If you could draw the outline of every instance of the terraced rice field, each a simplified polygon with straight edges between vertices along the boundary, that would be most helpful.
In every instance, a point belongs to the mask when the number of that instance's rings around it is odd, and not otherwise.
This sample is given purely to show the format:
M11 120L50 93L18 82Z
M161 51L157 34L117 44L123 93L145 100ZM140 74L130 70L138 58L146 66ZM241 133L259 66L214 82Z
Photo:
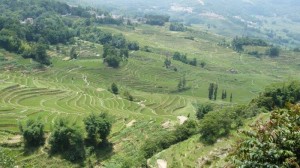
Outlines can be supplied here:
M79 58L75 60L63 61L72 47L61 45L58 52L53 45L48 52L52 58L53 66L42 70L32 69L32 61L20 59L19 56L4 52L4 57L13 59L1 63L0 76L0 143L4 142L18 134L18 123L23 122L30 118L40 118L46 125L46 131L50 131L55 120L59 118L65 118L82 126L82 119L90 113L108 112L114 119L113 128L109 140L113 145L113 156L97 156L100 162L105 160L107 167L114 167L124 155L134 161L141 159L140 147L146 138L164 133L167 129L162 128L162 124L169 122L173 125L179 124L177 116L189 116L195 119L195 111L194 104L208 102L207 98L209 82L219 83L219 94L224 88L228 93L234 93L233 104L226 100L219 100L212 102L221 106L247 103L267 86L271 83L293 79L299 79L299 57L290 51L284 51L280 57L275 59L265 58L259 59L243 54L237 54L230 49L216 45L222 38L205 33L195 32L173 33L168 32L166 28L156 28L145 26L139 27L135 30L120 29L112 26L102 28L115 33L122 33L132 41L138 41L142 47L150 44L154 48L152 53L141 51L131 52L129 60L122 63L120 68L116 69L110 68L103 64L101 57L102 46L80 41L74 46L79 47ZM170 151L178 151L176 155L170 154L168 150L155 156L149 161L155 166L156 159L169 158L168 162L172 165L174 160L181 158L190 166L195 166L197 158L190 158L187 154L191 147L199 144L195 137L173 147ZM189 59L195 58L199 61L204 61L208 64L204 68L191 66L172 60L172 66L176 67L178 71L164 68L163 63L167 55L176 50L187 54ZM12 152L20 156L19 162L26 164L30 160L28 167L36 166L40 162L35 159L38 155L44 161L43 165L52 164L56 159L47 159L47 154L40 151L32 155L23 155L22 150L18 149ZM177 92L177 85L181 77L186 76L188 90ZM108 91L113 81L118 85L121 93L116 96ZM125 91L129 91L134 96L134 101L129 101L122 96ZM8 65L14 65L18 62L22 67L15 70L8 70ZM196 38L193 42L183 38L192 35ZM61 165L70 166L65 161L57 160ZM196 149L191 151L204 155ZM238 73L230 73L231 69L236 70ZM186 47L181 46L184 41Z

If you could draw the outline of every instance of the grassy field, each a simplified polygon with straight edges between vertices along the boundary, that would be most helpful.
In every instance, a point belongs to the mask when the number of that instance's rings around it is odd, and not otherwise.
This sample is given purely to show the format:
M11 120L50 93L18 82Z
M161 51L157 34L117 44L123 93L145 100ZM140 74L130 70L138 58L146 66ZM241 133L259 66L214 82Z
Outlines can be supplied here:
M170 32L167 27L156 27L141 25L133 29L124 27L106 26L100 28L115 34L123 33L129 41L138 41L141 47L149 46L152 52L136 51L130 52L130 58L117 69L110 68L103 64L101 57L103 46L78 40L75 46L79 52L79 59L65 61L72 46L60 45L59 50L53 45L48 52L52 58L53 66L42 70L35 69L36 64L29 60L24 60L19 56L0 50L5 60L0 59L0 136L0 144L10 145L18 133L18 123L23 122L30 118L41 118L46 125L46 131L50 131L55 120L59 118L65 118L78 124L83 125L82 119L90 113L105 111L114 117L113 129L109 139L113 144L113 150L108 154L104 152L91 158L92 163L109 167L120 167L120 161L137 162L141 159L140 147L148 137L163 133L168 130L163 128L162 124L170 121L171 125L179 124L177 116L189 116L195 119L195 111L194 104L210 102L208 98L208 89L209 83L219 83L219 100L211 102L221 106L226 105L246 104L267 86L271 83L299 79L300 57L294 52L283 50L278 58L272 58L266 57L258 58L245 54L236 53L232 49L216 45L225 38L194 28L186 32ZM168 158L170 164L194 167L198 164L197 159L207 154L217 147L205 147L205 150L197 150L204 147L197 141L199 137L195 136L190 139L156 155L149 162L154 165L157 158ZM42 149L29 154L23 151L21 146L14 148L9 148L13 154L18 155L17 164L33 167L40 165L44 167L54 167L58 165L66 167L75 166L57 157L49 158ZM199 66L195 67L172 60L172 66L179 70L166 69L163 65L165 58L171 56L176 51L186 53L189 59L197 58L198 62L204 61L208 64L203 68ZM182 76L186 76L188 90L177 92L177 84ZM122 93L116 97L107 90L114 81L119 87ZM222 101L220 97L223 89L226 89L228 94L233 94L233 103L229 103L229 99ZM122 94L127 90L135 97L133 102L126 100ZM267 48L254 48L263 51ZM194 40L184 38L193 36ZM180 163L173 163L176 159ZM234 139L229 140L232 144ZM187 151L194 153L190 155Z

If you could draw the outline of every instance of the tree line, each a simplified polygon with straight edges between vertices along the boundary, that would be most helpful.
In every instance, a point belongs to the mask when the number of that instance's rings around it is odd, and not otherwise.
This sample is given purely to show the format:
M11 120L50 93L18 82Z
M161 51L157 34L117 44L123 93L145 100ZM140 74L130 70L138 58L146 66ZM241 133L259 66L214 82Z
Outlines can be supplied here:
M70 161L75 162L79 162L84 160L86 155L85 146L93 146L97 147L100 145L104 146L109 144L107 139L110 133L112 125L112 122L108 114L104 113L97 114L91 114L83 120L85 126L85 130L87 135L85 138L83 132L79 126L74 123L70 123L67 119L60 119L56 120L52 128L49 139L50 150L49 155L60 154L64 158ZM31 147L37 147L41 146L45 144L45 136L44 125L40 119L32 120L31 119L26 121L25 125L19 123L19 128L24 140L24 144L26 148Z

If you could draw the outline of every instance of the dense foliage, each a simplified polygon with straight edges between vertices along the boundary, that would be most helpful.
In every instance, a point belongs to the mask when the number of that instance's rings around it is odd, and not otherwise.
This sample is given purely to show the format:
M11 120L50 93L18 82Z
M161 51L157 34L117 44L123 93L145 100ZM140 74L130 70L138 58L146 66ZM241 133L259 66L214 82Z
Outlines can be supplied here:
M268 44L264 41L260 39L255 39L247 37L235 37L232 41L232 48L236 51L240 52L244 50L243 47L244 46L250 46L248 45L255 46L267 46Z
M266 88L265 92L260 95L257 99L253 100L253 103L257 103L259 107L263 107L269 110L271 110L277 107L281 108L285 107L286 103L290 103L294 104L300 101L300 83L296 81L291 81L293 82L276 84L270 86Z
M279 47L272 47L266 51L267 52L265 53L271 57L278 57L280 55L280 51Z
M112 93L115 94L119 94L119 90L117 85L114 83L112 83L111 88Z
M157 25L162 26L167 22L169 22L170 17L165 15L158 15L148 14L150 15L145 15L146 23L146 24L153 25Z
M79 161L83 160L85 156L84 143L82 132L79 127L74 124L69 124L66 120L60 119L59 120L55 122L53 130L49 139L49 143L51 146L51 153L54 154L60 154L66 159L72 161Z
M39 120L28 120L25 126L20 125L20 130L23 136L25 144L25 146L30 147L36 147L44 144L45 139L44 134L44 124Z
M97 145L99 143L108 141L107 140L107 138L110 133L112 125L110 120L109 119L107 114L105 113L101 113L97 115L95 114L93 114L89 115L84 121L86 131L88 136L88 140L92 143Z
M182 54L178 52L175 52L173 55L173 60L181 61L182 63L187 64L194 66L197 66L197 59L195 58L191 59L193 60L188 60L187 56L185 55L187 54Z
M300 105L296 105L291 107L288 109L279 109L272 112L271 116L269 121L265 122L258 122L254 127L252 131L244 132L246 136L245 140L240 143L234 153L234 163L239 167L296 167L300 167Z
M182 32L186 30L186 29L182 23L178 23L174 22L176 23L171 23L169 29L171 31L178 31Z
M206 114L213 110L213 109L212 105L208 104L199 104L201 105L197 105L196 114L197 119L203 119Z
M49 44L52 45L60 43L64 44L73 43L75 37L80 37L85 40L102 44L109 44L119 49L129 48L133 50L138 50L139 48L138 43L129 43L128 46L124 37L119 35L114 36L110 33L103 32L95 26L101 24L122 24L123 20L122 18L114 18L108 13L96 9L71 6L61 2L45 0L36 1L32 0L15 1L0 0L1 5L0 28L0 47L12 52L20 54L25 58L30 58L44 65L50 65L51 63L49 58L45 52ZM72 56L76 56L73 53Z

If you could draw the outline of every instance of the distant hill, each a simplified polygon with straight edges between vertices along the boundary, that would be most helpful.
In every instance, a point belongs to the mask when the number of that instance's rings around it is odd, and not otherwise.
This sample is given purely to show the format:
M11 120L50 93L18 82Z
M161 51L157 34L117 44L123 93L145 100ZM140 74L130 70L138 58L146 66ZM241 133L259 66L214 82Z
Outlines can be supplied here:
M211 31L227 36L233 37L237 35L250 36L257 36L269 40L278 45L291 46L299 46L300 42L299 32L300 28L300 15L299 13L300 1L294 0L288 0L284 1L278 0L199 0L166 0L162 1L156 0L147 1L141 0L131 0L127 1L119 0L112 0L108 1L104 0L86 0L96 6L108 9L114 13L135 16L142 16L149 13L156 13L167 14L171 16L171 21L176 21L183 22L187 24L199 24L206 27ZM81 3L81 0L66 0L64 1L75 3Z

